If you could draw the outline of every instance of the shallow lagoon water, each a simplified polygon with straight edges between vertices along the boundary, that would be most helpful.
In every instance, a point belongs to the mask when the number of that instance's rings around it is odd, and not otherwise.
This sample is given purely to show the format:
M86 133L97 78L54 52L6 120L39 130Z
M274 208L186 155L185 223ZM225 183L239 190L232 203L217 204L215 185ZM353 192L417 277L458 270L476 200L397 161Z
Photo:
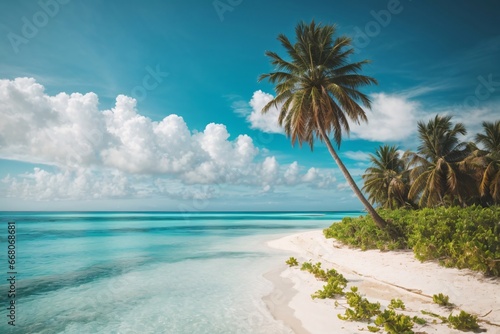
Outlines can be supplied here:
M257 333L289 333L272 318L260 298L272 290L272 284L261 276L286 260L285 254L267 248L265 242L281 235L326 227L345 216L358 216L360 212L316 212L312 213L246 212L231 213L95 212L75 213L42 212L38 213L4 212L0 214L2 222L0 260L4 267L1 271L7 278L7 221L16 221L16 328L7 324L8 284L0 284L1 319L0 333Z

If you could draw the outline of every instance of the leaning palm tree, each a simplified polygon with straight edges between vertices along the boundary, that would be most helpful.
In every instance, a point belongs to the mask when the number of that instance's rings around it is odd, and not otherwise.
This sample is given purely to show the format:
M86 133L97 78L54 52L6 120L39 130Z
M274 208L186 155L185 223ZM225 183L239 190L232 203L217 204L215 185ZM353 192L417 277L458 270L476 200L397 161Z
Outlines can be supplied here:
M290 59L286 60L274 52L269 51L265 52L275 67L275 72L261 75L259 81L266 79L275 86L276 97L263 108L262 113L267 112L272 106L280 109L278 121L291 141L293 146L298 141L300 147L305 142L313 149L315 137L325 143L331 155L341 170L350 186L373 218L376 225L381 228L385 228L387 224L378 214L365 198L330 142L329 135L333 133L334 142L340 147L343 132L349 134L349 120L359 123L367 120L365 112L358 102L369 108L370 102L369 98L358 90L359 87L377 83L373 78L358 73L368 61L350 62L349 58L354 52L350 38L343 36L334 39L336 26L317 24L313 21L309 24L299 23L296 28L296 40L293 45L283 33L278 36Z
M409 199L419 199L419 206L431 206L455 204L458 200L458 204L465 205L467 198L473 196L470 192L474 187L474 180L465 169L461 168L461 164L470 153L469 144L459 140L458 136L467 134L465 127L461 122L453 125L451 121L452 116L441 116L437 115L427 123L418 122L418 134L421 144L418 148L418 152L411 155L410 164L414 167L410 174L412 185L409 192Z
M371 167L367 168L363 176L364 182L363 190L368 194L368 198L370 202L380 204L382 207L392 209L396 207L411 206L408 196L409 188L409 170L406 163L401 157L397 147L395 146L383 145L376 150L375 155L370 155Z
M481 178L479 186L479 190L482 197L487 198L495 204L500 204L500 120L495 122L483 122L482 124L484 133L480 133L475 136L475 141L483 146L482 154L480 154L483 168L481 170Z

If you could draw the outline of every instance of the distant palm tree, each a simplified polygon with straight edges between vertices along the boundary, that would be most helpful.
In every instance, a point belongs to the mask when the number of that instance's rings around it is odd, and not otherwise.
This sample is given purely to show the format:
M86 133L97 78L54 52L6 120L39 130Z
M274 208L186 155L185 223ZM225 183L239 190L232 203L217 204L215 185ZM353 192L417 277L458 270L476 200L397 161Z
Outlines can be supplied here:
M381 228L385 228L387 224L378 214L365 198L330 142L329 134L333 132L333 137L338 147L340 147L343 132L350 133L349 120L359 123L367 120L365 112L358 103L359 100L365 107L370 107L370 99L358 90L359 87L376 83L375 79L358 73L368 61L350 62L349 58L354 52L350 38L343 36L334 39L336 26L317 24L313 21L309 24L299 23L296 28L296 40L293 45L285 35L280 34L278 38L291 60L285 60L276 53L268 51L266 53L275 67L275 72L261 75L259 81L266 79L275 86L276 97L263 108L262 113L266 112L272 107L280 108L279 122L294 145L297 140L301 146L304 141L313 149L315 137L324 142L333 158L341 170L350 186L373 218L376 225Z
M461 122L453 125L451 121L452 116L441 116L437 115L426 124L422 122L418 122L418 134L421 141L417 154L412 154L410 164L414 167L411 171L410 176L412 183L409 193L409 199L419 199L419 206L433 206L451 204L457 204L465 205L468 196L472 196L469 190L474 188L474 179L463 169L461 164L471 151L467 143L460 141L458 136L467 134L465 127Z
M364 182L363 190L368 194L368 198L371 202L380 204L382 207L392 209L395 207L412 206L408 199L408 194L410 185L409 180L409 171L405 162L400 155L396 146L383 145L376 150L375 155L370 155L371 167L367 168L363 176Z
M481 196L487 198L495 204L500 204L500 120L495 122L483 122L482 124L484 133L480 133L475 136L476 142L484 147L484 149L480 155L482 161L481 178L479 186L479 191Z

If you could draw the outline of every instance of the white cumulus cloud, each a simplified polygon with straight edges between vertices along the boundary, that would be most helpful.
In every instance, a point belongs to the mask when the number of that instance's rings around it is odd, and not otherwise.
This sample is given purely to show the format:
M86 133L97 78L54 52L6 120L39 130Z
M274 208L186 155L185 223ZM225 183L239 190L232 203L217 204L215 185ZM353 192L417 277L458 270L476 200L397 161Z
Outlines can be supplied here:
M98 97L95 93L60 93L53 96L46 94L43 86L31 78L17 78L13 80L0 80L0 158L54 166L55 171L49 171L39 166L30 173L4 177L2 181L8 188L11 195L26 198L45 199L130 197L160 194L185 198L208 198L216 195L209 186L224 184L239 185L271 191L278 186L306 185L312 187L327 187L336 181L329 171L311 168L307 171L296 162L288 166L281 166L275 157L264 157L249 136L242 134L232 139L225 125L210 123L201 131L192 131L180 115L170 114L158 122L140 114L135 99L122 95L117 96L114 106L108 110L99 110ZM256 92L251 104L255 111L271 97L268 93ZM257 124L267 124L269 131L279 131L275 123L254 119ZM252 119L253 110L248 117ZM267 116L272 118L272 111Z
M253 93L252 98L249 103L251 107L251 113L247 117L247 121L249 122L252 129L257 129L267 133L276 133L280 134L284 133L283 128L279 125L278 121L279 113L279 109L275 107L270 108L267 113L262 113L262 110L266 104L267 104L274 98L272 94L265 93L260 90Z
M371 95L372 101L372 110L367 110L368 123L354 124L350 124L351 130L353 137L373 141L400 141L406 139L416 132L416 125L420 115L419 104L400 96L381 93Z

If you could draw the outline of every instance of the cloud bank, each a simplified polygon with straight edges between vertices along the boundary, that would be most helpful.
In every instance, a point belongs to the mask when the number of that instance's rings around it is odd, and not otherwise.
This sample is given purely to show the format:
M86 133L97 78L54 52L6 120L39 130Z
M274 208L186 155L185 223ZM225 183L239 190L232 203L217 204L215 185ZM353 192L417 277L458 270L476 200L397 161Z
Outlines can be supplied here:
M32 173L6 177L1 181L9 187L11 195L25 198L48 199L146 196L153 194L188 197L211 196L209 191L185 191L198 187L225 184L258 187L268 192L277 186L292 186L327 187L336 181L330 171L313 168L306 170L295 162L290 165L280 165L274 156L267 156L256 146L248 135L239 135L232 140L225 125L210 123L200 132L189 129L182 117L172 114L157 122L140 114L135 99L122 95L117 96L114 107L108 110L99 110L98 97L95 93L60 93L54 96L46 94L43 86L31 78L17 78L13 80L0 80L0 158L54 166L55 172L37 166ZM264 104L269 94L261 93L255 95L252 104L255 110ZM257 124L266 124L263 120L252 116L253 112L247 117ZM270 132L279 129L269 125Z

